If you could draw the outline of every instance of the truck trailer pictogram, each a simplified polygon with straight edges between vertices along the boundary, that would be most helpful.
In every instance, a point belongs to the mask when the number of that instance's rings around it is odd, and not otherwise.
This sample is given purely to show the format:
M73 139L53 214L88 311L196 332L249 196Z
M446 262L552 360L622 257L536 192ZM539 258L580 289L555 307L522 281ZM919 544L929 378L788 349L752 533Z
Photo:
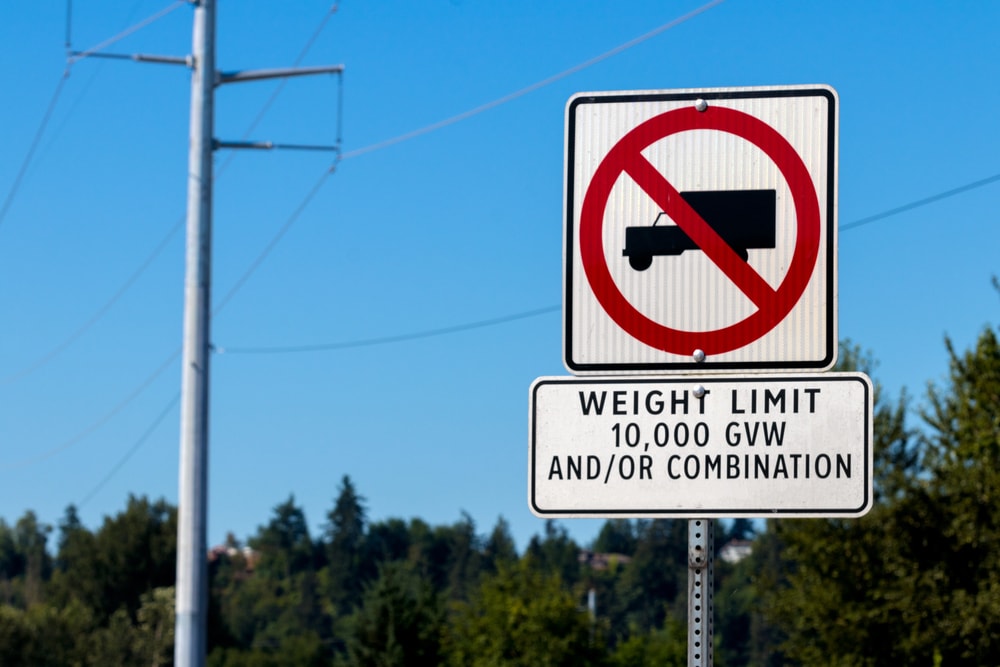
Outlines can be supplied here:
M775 249L776 228L776 190L698 191L680 192L681 196L699 215L745 262L749 259L748 249ZM651 226L627 227L625 231L625 244L622 255L629 258L629 265L638 272L650 268L654 256L680 255L686 250L699 250L699 246L677 225L656 226L659 221L666 213L661 211Z

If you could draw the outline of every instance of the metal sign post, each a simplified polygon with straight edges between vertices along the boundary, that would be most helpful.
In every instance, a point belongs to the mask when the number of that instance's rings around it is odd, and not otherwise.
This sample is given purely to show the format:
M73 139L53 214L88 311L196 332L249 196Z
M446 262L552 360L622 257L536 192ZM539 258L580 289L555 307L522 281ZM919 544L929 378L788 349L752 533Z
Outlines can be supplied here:
M688 667L712 667L714 658L713 648L714 602L714 521L710 519L694 519L688 521L689 538L688 547Z

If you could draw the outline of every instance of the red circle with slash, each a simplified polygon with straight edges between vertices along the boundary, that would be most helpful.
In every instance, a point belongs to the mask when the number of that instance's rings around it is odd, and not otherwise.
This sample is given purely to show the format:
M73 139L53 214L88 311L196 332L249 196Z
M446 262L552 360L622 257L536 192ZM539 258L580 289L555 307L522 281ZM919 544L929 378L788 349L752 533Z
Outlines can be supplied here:
M820 238L820 210L813 180L798 153L779 132L758 118L731 108L710 106L702 112L691 106L669 111L647 120L630 131L614 145L597 168L588 186L581 210L579 242L583 268L595 296L607 314L627 333L648 346L670 353L690 356L697 348L709 355L725 353L744 347L764 336L781 322L798 302L811 278L819 252ZM795 248L787 271L778 288L773 288L681 197L679 191L641 154L648 146L672 135L693 130L713 130L729 133L754 144L772 160L789 186L793 200L797 226ZM629 302L618 288L608 268L602 232L605 211L612 189L622 174L628 175L683 231L707 256L758 308L753 314L738 322L720 329L704 331L687 331L670 328L650 319Z

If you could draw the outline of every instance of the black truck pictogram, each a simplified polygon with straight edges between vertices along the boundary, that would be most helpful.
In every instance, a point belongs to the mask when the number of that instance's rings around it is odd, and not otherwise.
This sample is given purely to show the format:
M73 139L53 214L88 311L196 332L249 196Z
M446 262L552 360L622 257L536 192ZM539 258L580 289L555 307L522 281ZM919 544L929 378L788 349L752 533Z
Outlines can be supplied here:
M776 204L776 190L732 190L728 191L698 191L680 192L681 196L698 214L745 262L748 258L748 249L775 248ZM625 231L625 244L622 255L629 258L629 265L639 272L651 267L653 256L670 255L679 255L686 250L699 250L698 246L678 225L657 226L657 222L665 213L661 212L651 226L627 227Z

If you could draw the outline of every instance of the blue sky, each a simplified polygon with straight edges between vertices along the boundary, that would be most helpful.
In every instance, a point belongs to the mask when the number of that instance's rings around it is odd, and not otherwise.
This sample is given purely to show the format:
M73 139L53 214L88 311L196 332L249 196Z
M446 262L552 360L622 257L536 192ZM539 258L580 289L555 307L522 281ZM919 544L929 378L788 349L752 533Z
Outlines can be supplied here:
M564 107L575 92L818 83L833 85L840 97L839 330L880 361L874 376L894 396L905 386L918 409L928 381L941 381L947 369L946 335L962 350L998 320L998 296L989 281L998 270L1000 180L855 227L851 224L1000 174L1000 4L993 2L721 2L461 0L342 2L331 17L331 2L222 2L218 19L218 65L223 71L293 65L308 44L301 65L345 64L341 105L335 76L224 86L217 94L216 137L237 141L265 108L249 139L330 145L341 129L345 156L331 176L329 154L283 151L216 154L214 299L224 306L213 321L209 542L250 536L291 493L318 531L346 473L366 498L371 520L419 517L433 524L452 523L467 511L483 534L503 515L521 548L544 527L526 506L528 387L538 376L565 375L561 336ZM0 514L10 523L29 508L54 525L72 502L90 527L123 508L128 492L177 500L179 360L181 332L189 72L183 67L92 59L76 61L65 81L66 6L58 1L4 6L0 87L7 92L0 114L0 313ZM73 49L89 49L171 6L167 1L75 0L71 34ZM190 51L191 7L182 6L111 46L108 52L184 55ZM576 68L701 7L702 13L586 67ZM595 537L599 520L562 522L583 543Z

